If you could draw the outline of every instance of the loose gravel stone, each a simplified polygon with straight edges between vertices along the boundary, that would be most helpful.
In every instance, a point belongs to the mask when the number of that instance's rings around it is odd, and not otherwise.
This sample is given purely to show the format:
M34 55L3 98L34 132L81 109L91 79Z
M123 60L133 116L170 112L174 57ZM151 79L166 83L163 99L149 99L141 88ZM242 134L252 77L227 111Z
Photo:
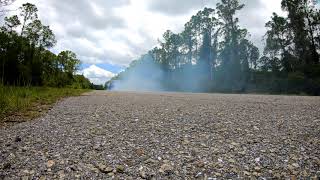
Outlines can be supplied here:
M15 142L21 142L22 140L18 135L15 139Z
M172 173L173 173L173 167L169 164L164 164L160 167L159 172L163 174L168 175Z
M142 169L140 171L139 169L139 174L142 179L147 179L148 177L146 172Z
M47 167L50 168L53 166L54 166L55 162L53 160L49 160L47 163Z
M255 179L316 179L320 177L320 97L314 97L247 95L164 93L144 93L95 91L79 97L73 97L60 101L44 116L33 121L0 128L0 179L114 179Z
M102 172L104 173L108 173L113 172L114 169L111 167L107 167L107 166L103 164L99 164L97 168Z
M123 173L125 169L124 166L120 165L119 164L116 168L116 172L121 173Z

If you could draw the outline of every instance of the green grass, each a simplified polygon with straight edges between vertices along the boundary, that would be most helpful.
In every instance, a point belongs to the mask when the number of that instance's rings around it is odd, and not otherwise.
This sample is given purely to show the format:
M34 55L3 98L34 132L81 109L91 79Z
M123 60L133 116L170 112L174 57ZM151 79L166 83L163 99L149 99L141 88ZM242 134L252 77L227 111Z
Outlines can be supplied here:
M60 99L64 97L76 96L80 95L85 92L88 92L89 90L74 89L66 88L60 88L38 87L22 87L4 86L0 84L0 122L4 120L5 117L16 115L28 117L33 118L39 115L39 111L40 112L47 109L51 105L56 102Z

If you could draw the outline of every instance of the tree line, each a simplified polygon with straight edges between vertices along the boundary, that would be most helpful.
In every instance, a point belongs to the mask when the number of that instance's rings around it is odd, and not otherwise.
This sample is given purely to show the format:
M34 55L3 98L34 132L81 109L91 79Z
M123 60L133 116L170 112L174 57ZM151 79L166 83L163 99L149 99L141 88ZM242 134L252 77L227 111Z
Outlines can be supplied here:
M18 9L19 14L4 18L4 22L0 29L0 73L1 83L7 85L16 85L20 86L27 85L42 86L59 87L88 88L92 88L93 86L88 79L81 75L75 75L80 65L80 61L74 52L70 51L62 51L57 55L48 50L56 44L56 38L49 26L44 25L38 17L38 10L36 6L27 2ZM3 7L13 2L12 0L1 0L0 7Z
M236 0L222 0L213 8L205 8L192 17L185 25L182 33L174 33L167 29L159 45L137 60L132 62L129 67L107 83L110 89L115 87L129 79L131 87L134 81L139 82L139 78L143 78L146 83L149 79L161 85L161 90L176 91L215 92L261 92L284 93L304 93L320 95L320 69L319 62L320 40L320 11L315 7L316 2L311 0L282 0L281 4L282 8L288 15L284 17L274 13L270 21L266 23L267 32L264 37L265 47L262 53L248 38L250 34L247 29L240 26L237 13L243 9L245 5Z

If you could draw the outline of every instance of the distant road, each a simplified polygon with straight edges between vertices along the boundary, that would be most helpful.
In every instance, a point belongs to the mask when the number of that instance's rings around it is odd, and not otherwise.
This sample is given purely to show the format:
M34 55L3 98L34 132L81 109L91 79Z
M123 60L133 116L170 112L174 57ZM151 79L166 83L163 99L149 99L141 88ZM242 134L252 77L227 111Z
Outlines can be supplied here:
M90 179L104 179L112 177L123 179L215 179L259 177L283 179L291 178L320 177L320 97L314 97L243 95L163 93L143 93L95 91L79 97L68 98L58 103L44 117L31 121L0 129L0 179Z

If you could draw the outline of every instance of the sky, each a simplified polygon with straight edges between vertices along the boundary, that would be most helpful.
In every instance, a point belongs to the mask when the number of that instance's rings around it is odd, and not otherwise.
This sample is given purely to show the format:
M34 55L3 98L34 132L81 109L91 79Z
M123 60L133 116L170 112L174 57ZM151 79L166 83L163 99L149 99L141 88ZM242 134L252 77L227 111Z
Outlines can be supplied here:
M48 25L54 31L58 43L51 51L58 53L64 50L71 50L77 54L82 63L81 69L79 73L84 75L94 83L99 84L103 84L113 76L127 67L132 61L156 46L163 33L168 29L177 33L182 31L184 25L190 18L194 14L205 7L214 7L219 0L93 0L17 0L12 8L20 6L24 3L29 2L35 4L39 10L38 15L43 24ZM250 34L250 38L261 50L263 46L263 36L266 31L264 25L270 18L273 11L283 15L280 5L280 0L240 0L247 5L239 14L240 24L249 30Z

